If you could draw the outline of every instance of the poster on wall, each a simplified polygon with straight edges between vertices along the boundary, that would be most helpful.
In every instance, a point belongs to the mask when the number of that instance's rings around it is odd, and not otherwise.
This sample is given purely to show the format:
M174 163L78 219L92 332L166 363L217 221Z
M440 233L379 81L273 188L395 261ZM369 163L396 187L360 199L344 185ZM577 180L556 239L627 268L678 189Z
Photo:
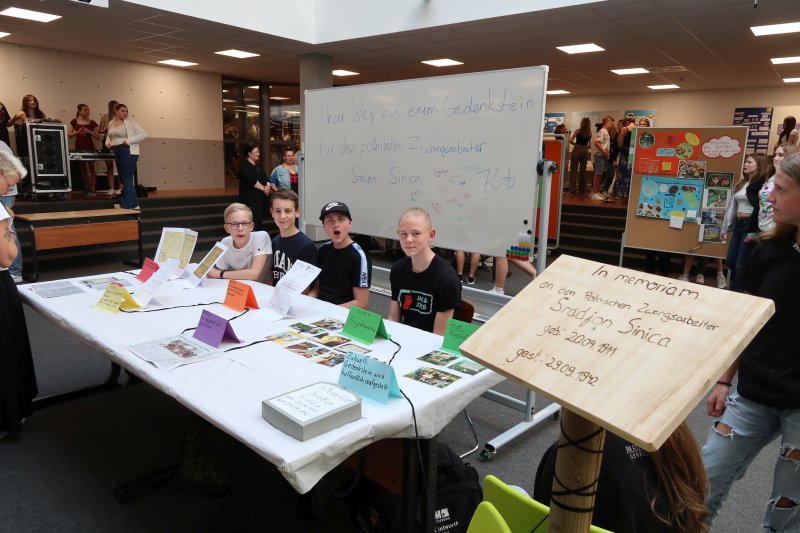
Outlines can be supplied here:
M572 115L570 132L579 129L581 120L587 116L590 120L591 127L593 134L597 129L596 125L602 122L602 118L605 116L610 116L616 120L621 117L622 117L624 112L621 110L611 110L607 111L593 111L573 112Z
M773 114L773 107L754 107L752 108L736 108L734 114L733 121L733 125L740 126L747 126L749 130L746 148L748 153L754 153L767 154L769 149L769 143L770 131Z
M545 113L544 118L544 133L553 133L555 129L558 125L565 124L566 117L566 113L560 112L554 112L550 113Z
M625 117L633 120L637 127L656 127L655 118L656 110L627 110L623 112Z
M642 217L664 219L668 220L674 217L685 218L687 222L696 222L697 215L700 211L704 195L704 180L685 178L643 175L636 215Z

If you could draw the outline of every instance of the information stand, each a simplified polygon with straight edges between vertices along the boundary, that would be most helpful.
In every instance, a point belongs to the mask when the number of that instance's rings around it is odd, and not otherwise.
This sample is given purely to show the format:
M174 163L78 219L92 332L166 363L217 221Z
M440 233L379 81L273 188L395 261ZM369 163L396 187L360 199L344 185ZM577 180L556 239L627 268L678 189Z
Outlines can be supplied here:
M501 374L563 405L573 415L609 430L651 452L659 448L774 313L774 304L770 300L657 276L563 255L460 346L463 353ZM583 486L598 476L599 459L591 470L582 472ZM557 519L563 525L568 511L551 515L551 529ZM568 435L573 441L593 433L584 427L585 433ZM559 453L558 464L570 459ZM698 346L703 348L702 357L698 357Z
M720 238L725 210L732 198L734 185L741 175L748 135L748 127L723 127L675 128L637 128L634 132L631 154L631 175L630 198L626 218L626 230L623 236L620 261L625 247L720 258L725 258L728 246Z

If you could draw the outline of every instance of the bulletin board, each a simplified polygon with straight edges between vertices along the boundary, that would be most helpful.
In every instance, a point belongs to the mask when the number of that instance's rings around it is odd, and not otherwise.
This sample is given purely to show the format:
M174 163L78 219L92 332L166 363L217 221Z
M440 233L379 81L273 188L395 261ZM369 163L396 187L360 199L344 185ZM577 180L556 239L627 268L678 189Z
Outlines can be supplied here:
M631 154L631 176L630 197L626 219L625 247L664 251L719 258L725 258L728 246L720 237L725 210L733 195L733 186L741 175L747 145L748 127L726 127L666 128L637 128L634 132Z

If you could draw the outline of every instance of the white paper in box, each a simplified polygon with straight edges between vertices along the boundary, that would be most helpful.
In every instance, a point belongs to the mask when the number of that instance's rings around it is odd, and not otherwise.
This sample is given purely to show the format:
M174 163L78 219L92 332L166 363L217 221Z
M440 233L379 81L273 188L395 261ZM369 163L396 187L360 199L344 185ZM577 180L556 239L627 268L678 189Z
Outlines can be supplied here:
M356 393L345 389L333 383L320 382L262 401L262 417L271 424L285 433L300 441L304 441L361 418L361 397Z

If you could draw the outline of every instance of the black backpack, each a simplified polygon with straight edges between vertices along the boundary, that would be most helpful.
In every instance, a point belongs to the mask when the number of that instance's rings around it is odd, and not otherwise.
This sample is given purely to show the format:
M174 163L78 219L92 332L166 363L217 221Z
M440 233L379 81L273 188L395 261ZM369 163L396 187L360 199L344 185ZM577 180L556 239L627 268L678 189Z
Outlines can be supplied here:
M472 517L483 496L478 473L469 463L464 463L460 457L447 445L440 442L438 448L436 506L434 513L434 533L466 533Z

